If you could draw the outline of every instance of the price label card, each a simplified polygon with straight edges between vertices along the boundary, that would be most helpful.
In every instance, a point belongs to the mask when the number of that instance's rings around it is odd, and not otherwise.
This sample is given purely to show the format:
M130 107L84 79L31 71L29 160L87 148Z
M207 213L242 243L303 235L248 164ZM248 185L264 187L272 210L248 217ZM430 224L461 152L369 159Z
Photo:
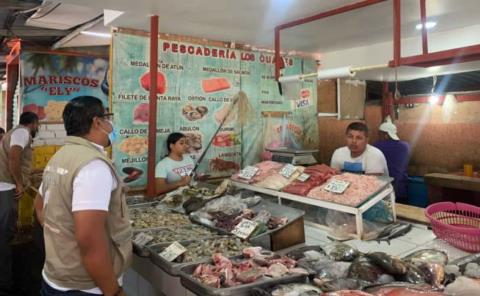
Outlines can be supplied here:
M140 232L134 237L133 242L142 248L148 243L154 239L153 237L143 232Z
M178 242L174 242L160 253L159 255L166 260L170 262L171 262L176 259L176 258L188 250Z
M231 233L243 239L244 239L248 238L258 225L258 223L257 222L245 219L241 219L243 220L233 229Z
M332 180L326 185L324 189L333 193L341 194L347 189L350 184L350 182L348 182L340 180Z
M239 176L241 178L249 180L253 178L257 173L259 169L257 167L253 166L247 166L242 170L240 171Z
M286 164L280 171L280 174L286 178L290 178L292 175L297 169L294 165L290 164Z
M296 179L299 181L304 182L310 178L310 175L305 173L303 173Z

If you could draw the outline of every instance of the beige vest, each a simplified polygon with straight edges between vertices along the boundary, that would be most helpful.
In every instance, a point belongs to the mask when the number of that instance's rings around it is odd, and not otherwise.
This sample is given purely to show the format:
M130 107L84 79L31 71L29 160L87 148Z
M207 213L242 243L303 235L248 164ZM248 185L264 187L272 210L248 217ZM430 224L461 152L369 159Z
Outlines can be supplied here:
M75 239L73 214L71 210L72 206L73 182L81 168L93 160L98 159L105 161L111 169L117 181L118 187L112 192L106 226L107 233L110 238L109 248L111 260L115 274L118 278L131 263L132 246L131 239L132 235L124 193L124 187L110 160L88 141L79 137L67 137L65 145L51 158L46 167L43 175L42 196L48 191L48 199L44 205L44 232L46 255L44 271L49 280L60 287L82 290L94 288L96 285L83 266L79 248Z
M9 168L9 163L10 145L12 133L16 130L21 129L27 129L29 136L29 141L27 145L23 150L21 156L21 170L23 181L23 185L25 188L31 185L31 176L32 160L33 152L31 147L32 139L30 134L30 130L24 126L20 125L6 133L0 142L0 182L15 184L15 182L10 173Z

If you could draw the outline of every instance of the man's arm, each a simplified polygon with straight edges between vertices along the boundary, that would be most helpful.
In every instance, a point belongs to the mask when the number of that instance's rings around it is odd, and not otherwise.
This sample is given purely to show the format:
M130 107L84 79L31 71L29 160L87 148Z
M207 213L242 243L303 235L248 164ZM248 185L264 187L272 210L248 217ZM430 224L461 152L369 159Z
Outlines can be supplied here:
M21 172L21 155L23 151L23 147L16 145L15 145L10 148L9 157L9 171L16 184L16 196L17 198L21 198L23 194L24 190L23 185L23 180Z
M42 196L38 193L37 193L34 200L34 207L36 216L39 223L43 226L44 222L43 205L43 200Z
M342 169L342 165L340 157L340 153L338 149L336 150L335 150L332 156L331 160L330 167L336 170L336 171L340 171Z
M104 294L105 296L124 295L122 291L119 295L118 293L120 288L118 284L116 276L113 270L113 265L109 251L109 239L106 230L106 221L108 212L99 210L87 210L83 211L78 211L73 213L75 226L75 236L79 247L83 265L91 277Z
M371 152L371 153L368 157L367 163L368 161L368 163L365 174L369 175L384 176L388 176L388 168L385 156L384 155L380 150L376 150L375 152Z

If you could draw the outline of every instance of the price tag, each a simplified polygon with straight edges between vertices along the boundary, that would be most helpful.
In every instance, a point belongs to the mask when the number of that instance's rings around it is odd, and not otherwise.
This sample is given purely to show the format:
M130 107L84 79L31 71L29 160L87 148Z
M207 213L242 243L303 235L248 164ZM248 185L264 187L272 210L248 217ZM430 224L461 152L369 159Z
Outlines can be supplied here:
M296 179L299 181L304 182L310 178L310 175L305 173L303 173Z
M243 239L244 239L248 238L258 225L258 223L257 222L245 219L241 219L243 220L233 229L231 233Z
M188 250L178 242L174 242L160 253L159 254L161 257L170 262L171 262L176 259L176 258Z
M142 248L148 243L154 239L153 237L143 232L140 232L134 237L133 241L134 243Z
M340 180L331 180L324 188L324 189L333 193L342 194L347 188L350 184L350 182L348 182Z
M253 166L247 166L242 170L240 171L239 176L241 178L249 180L255 176L259 169L257 167Z
M280 174L285 177L288 178L290 178L292 175L297 169L296 167L291 164L287 164L280 170Z

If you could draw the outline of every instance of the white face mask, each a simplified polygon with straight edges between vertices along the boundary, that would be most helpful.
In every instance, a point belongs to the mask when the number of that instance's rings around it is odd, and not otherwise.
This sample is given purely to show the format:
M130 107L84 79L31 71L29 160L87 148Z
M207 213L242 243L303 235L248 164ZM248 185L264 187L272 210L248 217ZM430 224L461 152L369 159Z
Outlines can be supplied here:
M102 128L101 129L102 131L108 135L109 140L110 144L109 146L113 144L116 140L118 136L117 132L112 121L108 120L109 124L111 125L112 131L109 133Z

